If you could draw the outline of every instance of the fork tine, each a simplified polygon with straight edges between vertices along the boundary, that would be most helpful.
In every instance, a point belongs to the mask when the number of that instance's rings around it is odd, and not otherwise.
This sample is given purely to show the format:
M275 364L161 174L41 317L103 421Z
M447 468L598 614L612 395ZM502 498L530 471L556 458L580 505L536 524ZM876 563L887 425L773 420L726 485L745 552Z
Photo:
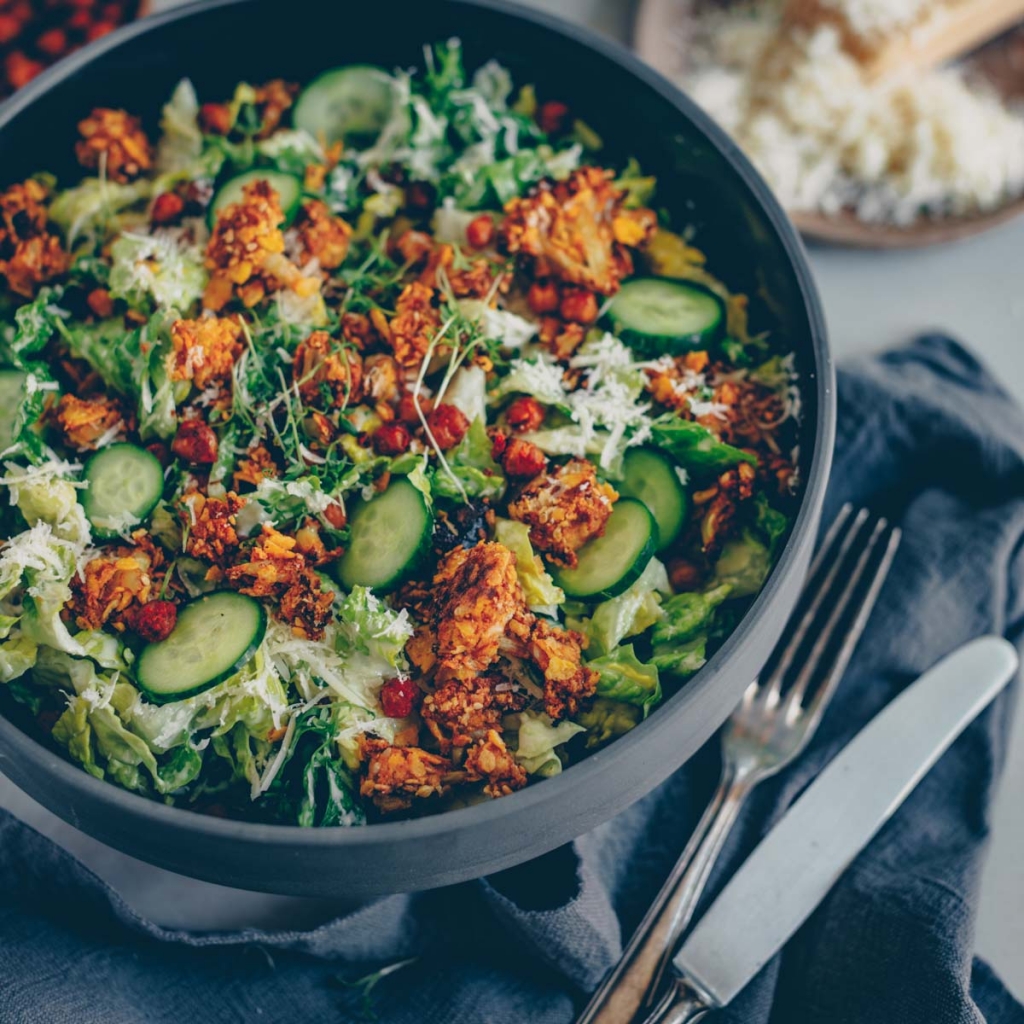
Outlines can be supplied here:
M863 632L890 568L901 539L901 532L897 527L890 530L887 520L879 519L873 526L869 539L858 556L847 581L806 657L787 697L787 713L791 714L804 702L811 680L823 672L824 676L806 709L812 719L822 710L837 682L842 675ZM856 610L838 649L830 662L826 656L832 643L852 607ZM865 580L870 580L867 591L854 603ZM882 539L888 532L888 539L883 543Z
M813 591L804 613L788 638L779 659L763 687L765 705L779 697L783 681L791 669L794 658L818 616L823 603L832 590L848 553L869 514L867 509L860 509L850 522L854 507L846 503L842 508L828 531L822 547L813 562L809 574Z

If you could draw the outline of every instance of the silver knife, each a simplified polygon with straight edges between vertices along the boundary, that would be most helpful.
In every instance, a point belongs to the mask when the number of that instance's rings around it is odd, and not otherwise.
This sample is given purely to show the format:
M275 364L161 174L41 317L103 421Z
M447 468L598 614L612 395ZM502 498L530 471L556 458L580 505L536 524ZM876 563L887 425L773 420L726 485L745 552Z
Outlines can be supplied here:
M752 853L687 938L673 962L678 977L645 1024L686 1024L728 1004L782 947L821 902L842 873L962 731L990 703L1016 672L1019 660L1012 645L997 636L974 640L948 656L891 701L828 765Z

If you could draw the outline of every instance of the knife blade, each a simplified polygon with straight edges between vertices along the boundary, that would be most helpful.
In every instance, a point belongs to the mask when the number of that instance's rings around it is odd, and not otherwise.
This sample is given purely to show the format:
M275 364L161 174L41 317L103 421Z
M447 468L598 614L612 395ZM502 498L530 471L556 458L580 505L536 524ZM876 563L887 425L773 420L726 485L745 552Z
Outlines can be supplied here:
M712 1010L728 1004L778 951L822 901L837 879L961 732L992 701L1017 670L1018 656L1012 645L999 637L986 637L968 643L939 662L880 711L829 764L750 855L688 937L672 962L682 982Z

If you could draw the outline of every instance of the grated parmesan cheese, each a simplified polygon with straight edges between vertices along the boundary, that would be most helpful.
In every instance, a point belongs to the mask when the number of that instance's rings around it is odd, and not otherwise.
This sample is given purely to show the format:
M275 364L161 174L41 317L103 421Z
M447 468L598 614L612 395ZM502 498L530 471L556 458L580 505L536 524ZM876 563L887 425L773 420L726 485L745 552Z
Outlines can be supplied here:
M808 31L783 31L778 1L701 10L690 29L681 84L739 142L789 211L811 211L832 215L849 207L865 222L910 224L922 216L944 217L991 210L1024 193L1024 112L1009 109L990 89L972 80L964 68L949 68L916 75L913 79L867 84L859 62L844 48L840 28L833 22ZM904 24L917 20L926 0L821 0L842 13L847 22L869 34L900 20Z

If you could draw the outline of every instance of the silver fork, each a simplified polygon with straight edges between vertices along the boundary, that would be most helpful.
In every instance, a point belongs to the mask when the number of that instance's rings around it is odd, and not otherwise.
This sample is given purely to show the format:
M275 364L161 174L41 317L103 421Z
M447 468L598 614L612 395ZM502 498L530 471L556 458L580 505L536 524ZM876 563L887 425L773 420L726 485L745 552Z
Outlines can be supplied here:
M751 683L722 733L722 775L714 796L674 868L613 969L594 994L576 1024L629 1024L640 1009L655 1009L645 1024L655 1024L671 1004L672 986L657 1005L667 967L699 901L713 867L751 790L795 759L809 743L862 634L900 542L900 531L863 508L855 514L851 505L844 506L830 528L809 573L809 581L794 616L770 661L764 678Z

